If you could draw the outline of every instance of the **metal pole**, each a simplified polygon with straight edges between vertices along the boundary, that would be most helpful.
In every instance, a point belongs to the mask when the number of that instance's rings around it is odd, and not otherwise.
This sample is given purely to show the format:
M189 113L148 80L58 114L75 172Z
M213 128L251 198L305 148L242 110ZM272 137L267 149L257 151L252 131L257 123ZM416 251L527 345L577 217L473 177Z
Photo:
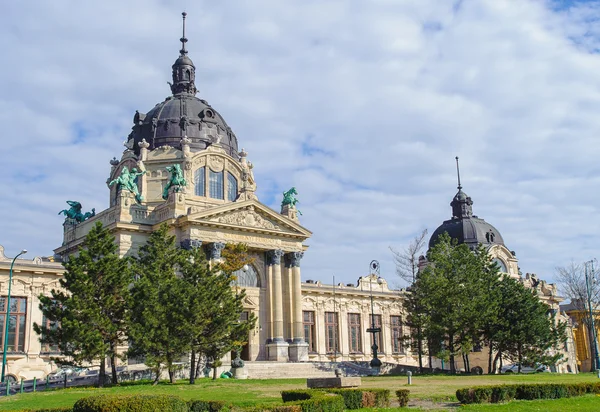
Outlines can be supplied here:
M585 263L585 272L587 295L588 301L588 305L590 320L590 325L593 341L593 353L594 357L593 362L594 370L600 370L600 362L598 350L597 337L596 329L595 325L594 312L591 299L593 283L592 283L595 279L594 276L593 259ZM592 282L590 280L588 273L588 262L591 266Z
M338 322L339 322L336 310L335 289L335 277L333 274L332 279L333 299L334 313L335 321L336 325L335 325L334 346L334 357L333 362L336 362L337 358L337 349L338 331L339 327Z
M1 378L1 382L5 382L5 376L7 368L6 361L7 350L8 344L8 336L10 316L11 292L12 281L13 269L14 264L17 258L23 254L27 253L27 249L23 249L18 255L14 257L11 263L9 274L8 294L7 299L7 307L5 319L4 341L3 350L2 371Z
M381 362L377 356L377 352L378 348L376 335L381 329L375 327L374 308L374 303L372 291L372 283L371 274L376 274L379 281L379 262L375 260L370 262L369 275L370 292L371 308L371 328L367 329L367 332L372 333L373 344L371 348L372 348L373 358L370 363L371 368L378 368L381 366Z

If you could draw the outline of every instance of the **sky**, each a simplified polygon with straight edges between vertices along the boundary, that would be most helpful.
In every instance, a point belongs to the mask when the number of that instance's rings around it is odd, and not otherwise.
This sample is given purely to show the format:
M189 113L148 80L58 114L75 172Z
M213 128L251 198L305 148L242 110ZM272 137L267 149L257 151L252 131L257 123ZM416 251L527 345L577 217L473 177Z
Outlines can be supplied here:
M302 262L302 279L349 283L368 273L370 260L379 260L382 275L393 286L400 286L389 247L401 250L425 228L430 234L451 215L450 201L456 192L455 155L460 157L462 189L474 200L473 212L499 229L508 248L516 252L522 272L553 280L556 267L599 257L600 225L598 206L600 199L600 2L533 0L393 0L213 1L105 0L101 2L23 0L3 3L0 19L0 212L0 243L10 258L26 247L29 257L50 255L61 244L63 217L57 215L69 199L82 202L84 210L108 208L109 159L120 156L136 110L145 113L168 96L171 67L180 50L181 12L186 10L189 57L195 62L198 96L208 101L226 120L255 166L259 200L277 210L284 190L297 187L302 225L314 232Z

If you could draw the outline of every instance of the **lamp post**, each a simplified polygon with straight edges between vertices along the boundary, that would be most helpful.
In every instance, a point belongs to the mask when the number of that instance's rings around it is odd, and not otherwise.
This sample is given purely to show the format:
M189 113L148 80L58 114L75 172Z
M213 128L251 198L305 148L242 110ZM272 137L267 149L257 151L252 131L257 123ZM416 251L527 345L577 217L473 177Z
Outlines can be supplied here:
M28 252L24 248L19 254L14 257L11 263L9 274L8 292L7 299L7 308L5 318L4 343L3 348L2 371L1 378L1 382L5 382L6 363L6 359L8 343L8 336L10 316L11 294L12 277L13 273L13 267L15 262L18 257Z
M376 336L378 332L381 332L381 328L375 326L374 304L372 289L372 283L371 278L369 282L370 286L371 314L371 327L367 329L367 332L372 333L373 339L373 343L372 347L373 358L370 362L370 366L373 368L379 368L381 365L381 361L378 359L377 352L378 349ZM377 283L381 285L382 281L380 275L380 266L378 261L374 260L370 264L370 274L377 274Z
M600 370L600 361L598 349L597 336L595 325L594 315L594 311L592 305L592 292L593 284L596 280L595 278L594 271L593 260L584 263L584 268L586 284L586 288L590 320L590 324L591 334L593 338L593 352L594 356L593 361L593 365L595 370ZM591 277L588 271L588 265L592 266L591 267Z

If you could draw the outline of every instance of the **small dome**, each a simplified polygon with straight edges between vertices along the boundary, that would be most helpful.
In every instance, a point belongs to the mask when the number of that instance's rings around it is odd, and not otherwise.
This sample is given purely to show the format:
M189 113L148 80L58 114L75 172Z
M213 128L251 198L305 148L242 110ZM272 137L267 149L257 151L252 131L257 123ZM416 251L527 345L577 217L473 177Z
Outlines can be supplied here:
M500 233L494 226L475 216L465 218L455 218L445 221L435 230L430 239L429 244L429 248L433 247L441 236L445 231L452 239L456 239L459 244L465 243L474 249L480 243L486 246L490 246L494 244L499 244L504 245L503 239Z

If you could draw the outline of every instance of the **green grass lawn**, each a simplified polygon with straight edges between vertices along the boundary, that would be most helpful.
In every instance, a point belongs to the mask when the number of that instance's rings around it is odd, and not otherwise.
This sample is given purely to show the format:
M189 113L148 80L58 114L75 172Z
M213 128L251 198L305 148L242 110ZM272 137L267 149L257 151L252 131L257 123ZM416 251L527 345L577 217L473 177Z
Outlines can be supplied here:
M122 394L173 394L185 399L222 400L241 406L246 406L261 403L279 402L281 390L306 388L306 379L240 380L212 380L204 378L198 380L195 385L189 385L183 380L173 385L162 383L156 386L148 384L138 384L99 389L95 388L78 388L23 394L0 398L0 410L51 407L71 407L77 399L99 393ZM543 374L530 375L452 376L413 376L413 385L407 386L406 376L387 376L362 378L362 388L384 388L390 390L394 399L396 389L405 388L411 390L411 399L419 401L430 400L435 401L456 401L455 393L458 388L470 386L519 383L572 382L599 381L594 374ZM588 397L543 401L519 401L504 405L475 405L460 408L466 410L485 410L490 409L523 411L550 410L546 404L556 406L560 411L578 410L600 410L600 397L592 397Z

